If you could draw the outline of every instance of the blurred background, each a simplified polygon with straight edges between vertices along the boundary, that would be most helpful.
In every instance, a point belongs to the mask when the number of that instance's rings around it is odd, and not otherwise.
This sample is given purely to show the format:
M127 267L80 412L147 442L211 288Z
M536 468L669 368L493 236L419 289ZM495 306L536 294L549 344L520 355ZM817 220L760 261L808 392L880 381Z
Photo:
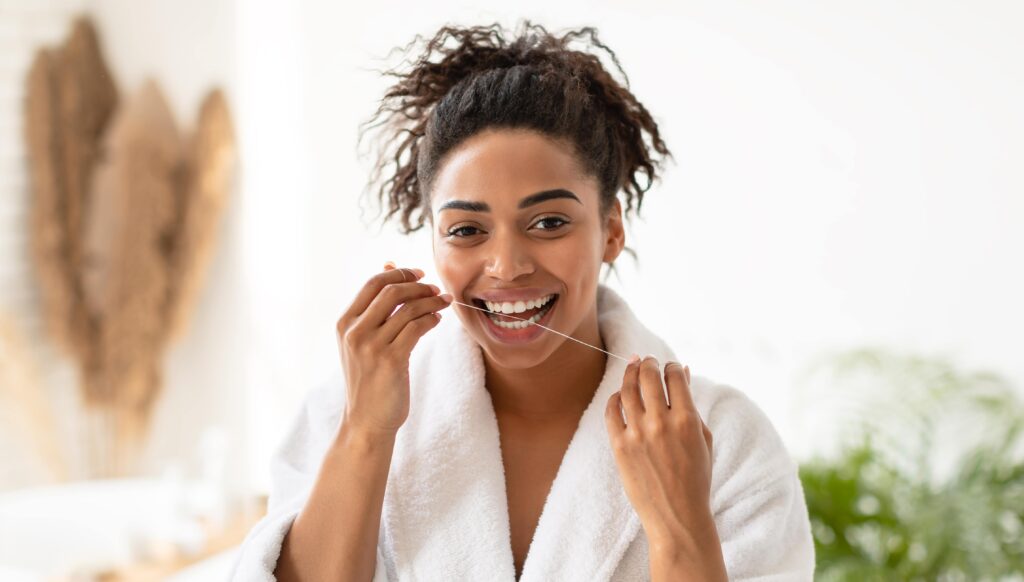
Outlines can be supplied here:
M372 114L389 81L374 70L400 64L398 48L446 23L506 25L529 18L553 30L593 25L629 74L630 88L653 114L677 160L652 189L628 237L639 259L624 258L608 281L696 373L742 389L766 411L799 464L816 537L819 579L1024 580L1024 358L1024 260L1024 35L1024 4L1015 1L695 2L631 1L479 3L449 1L357 3L236 1L0 0L0 580L224 580L241 537L262 513L269 484L269 458L308 389L339 368L333 325L362 282L387 260L424 269L435 282L429 239L423 232L404 238L361 200L373 160L356 143L358 125Z

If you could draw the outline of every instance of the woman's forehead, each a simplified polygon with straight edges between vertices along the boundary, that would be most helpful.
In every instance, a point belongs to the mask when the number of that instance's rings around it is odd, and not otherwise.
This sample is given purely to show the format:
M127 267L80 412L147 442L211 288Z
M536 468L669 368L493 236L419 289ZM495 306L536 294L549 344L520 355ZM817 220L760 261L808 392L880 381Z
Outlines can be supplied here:
M434 208L451 199L488 201L494 204L508 203L514 204L523 198L546 190L565 189L573 192L586 204L586 199L596 195L596 184L581 173L580 166L570 147L539 133L527 130L489 130L471 137L447 155L441 166L433 187L432 204Z

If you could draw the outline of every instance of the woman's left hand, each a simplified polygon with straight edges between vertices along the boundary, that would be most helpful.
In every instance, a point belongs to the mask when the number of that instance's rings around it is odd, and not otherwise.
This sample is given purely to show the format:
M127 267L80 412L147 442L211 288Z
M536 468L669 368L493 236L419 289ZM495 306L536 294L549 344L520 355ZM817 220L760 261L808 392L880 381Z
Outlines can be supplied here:
M639 516L649 541L652 579L674 579L680 572L701 580L726 580L726 573L720 545L710 506L712 434L699 415L690 392L689 369L671 361L665 366L664 381L657 361L652 355L641 360L633 359L626 369L621 390L608 399L605 418L612 447L626 493ZM620 412L620 403L625 414L625 423ZM666 403L665 386L669 395Z

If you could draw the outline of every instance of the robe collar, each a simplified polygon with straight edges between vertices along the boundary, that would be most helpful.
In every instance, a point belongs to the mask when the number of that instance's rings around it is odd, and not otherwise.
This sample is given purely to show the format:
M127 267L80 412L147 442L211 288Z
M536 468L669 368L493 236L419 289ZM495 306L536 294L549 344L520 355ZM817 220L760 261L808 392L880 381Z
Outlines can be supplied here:
M457 317L448 317L415 348L410 364L410 415L398 434L387 486L381 532L386 567L391 580L474 580L515 582L506 490L497 419L484 379L485 375L482 351L463 329ZM626 362L608 357L605 373L569 444L544 505L522 570L521 581L573 580L608 581L632 540L642 533L640 521L623 489L603 419L607 400L620 388ZM676 358L662 340L641 325L621 297L605 286L598 287L598 324L607 349L615 354L653 354L662 362Z

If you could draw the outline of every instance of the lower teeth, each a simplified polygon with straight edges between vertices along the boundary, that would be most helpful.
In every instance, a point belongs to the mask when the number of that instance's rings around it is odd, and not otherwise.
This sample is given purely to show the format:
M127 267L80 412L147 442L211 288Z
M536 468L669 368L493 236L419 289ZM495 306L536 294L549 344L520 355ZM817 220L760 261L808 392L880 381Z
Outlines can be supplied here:
M493 316L489 316L493 323L499 327L506 329L523 329L536 322L547 312L550 307L550 304L526 320L502 321Z

